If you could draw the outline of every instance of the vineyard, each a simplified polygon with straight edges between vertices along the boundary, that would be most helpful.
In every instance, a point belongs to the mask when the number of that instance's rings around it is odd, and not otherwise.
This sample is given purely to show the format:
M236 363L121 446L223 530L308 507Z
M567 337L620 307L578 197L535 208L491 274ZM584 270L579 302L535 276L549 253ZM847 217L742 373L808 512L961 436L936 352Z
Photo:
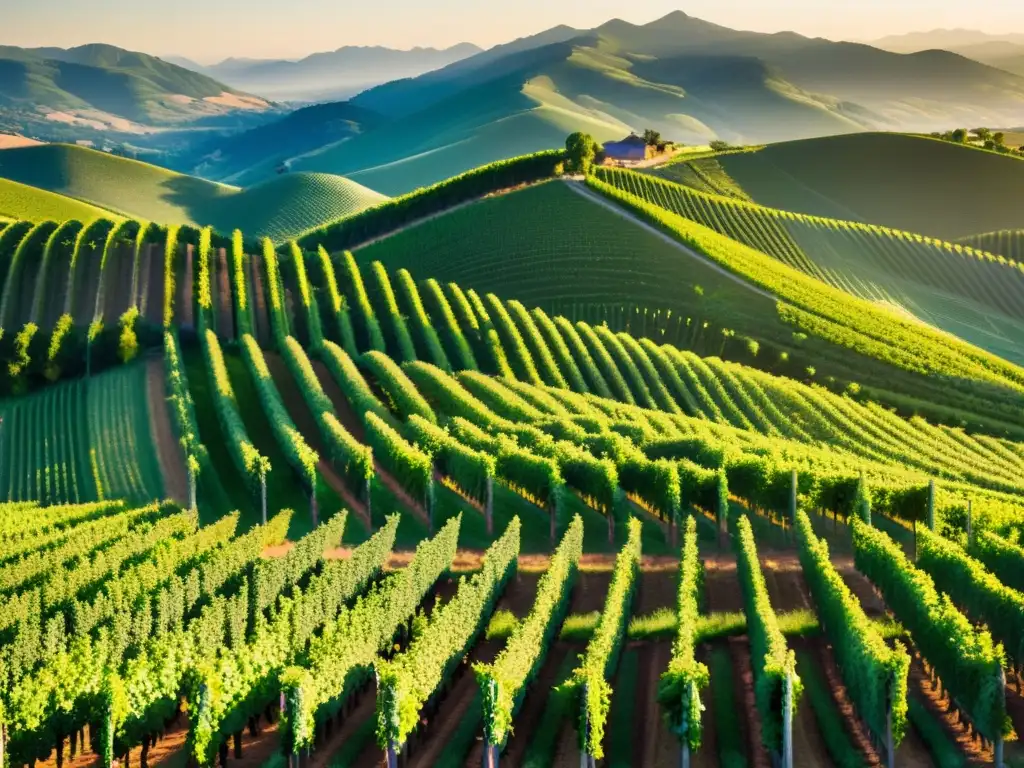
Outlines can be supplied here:
M829 285L866 300L896 307L926 322L1018 362L1024 360L1024 348L1018 348L1024 325L1024 268L1014 257L1012 234L981 236L978 245L991 246L981 250L970 244L950 243L883 227L789 213L714 194L626 170L598 168L597 178L659 207L703 225Z
M277 248L271 239L135 221L12 222L0 229L0 346L6 366L0 421L0 761L17 766L233 765L444 766L493 765L899 766L1010 765L1021 759L1024 569L1024 372L976 348L842 294L812 277L818 255L782 215L644 176L603 170L585 186L543 182L406 226L407 207L432 216L427 192L383 204L335 228ZM1010 301L1013 266L973 251L951 253L960 290ZM867 381L927 404L929 418L884 407L854 384ZM389 223L402 231L349 253L330 246ZM598 193L661 230L652 232L594 202ZM882 240L895 234L851 224L841 237ZM439 187L457 205L480 178ZM728 176L704 163L705 183L724 189ZM736 276L774 292L778 303L740 286ZM909 253L939 246L924 239L906 243Z

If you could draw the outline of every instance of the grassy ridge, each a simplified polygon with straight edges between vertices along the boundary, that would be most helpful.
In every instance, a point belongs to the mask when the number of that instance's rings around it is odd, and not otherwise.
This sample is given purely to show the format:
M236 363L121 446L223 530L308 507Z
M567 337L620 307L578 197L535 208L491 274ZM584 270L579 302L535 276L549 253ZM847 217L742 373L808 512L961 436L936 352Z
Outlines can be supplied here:
M6 179L0 179L0 218L15 220L23 219L32 221L77 219L85 223L101 218L115 219L119 217L98 207L61 195ZM0 164L0 174L4 167Z
M0 158L0 177L71 198L127 216L158 222L210 226L224 234L240 228L250 240L266 236L279 243L324 223L351 214L386 200L383 196L342 177L325 174L286 174L244 189L211 182L150 165L77 146L52 144L6 150ZM11 211L6 211L4 189L0 186L0 214L20 214L11 204ZM76 212L60 218L77 218L87 221L97 217Z

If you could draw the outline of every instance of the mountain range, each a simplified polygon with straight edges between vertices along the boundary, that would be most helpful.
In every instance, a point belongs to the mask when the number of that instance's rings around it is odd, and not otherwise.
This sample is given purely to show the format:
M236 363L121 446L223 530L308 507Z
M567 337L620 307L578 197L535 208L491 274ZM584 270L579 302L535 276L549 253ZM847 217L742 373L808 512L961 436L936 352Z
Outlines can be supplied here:
M281 60L230 58L212 66L203 66L182 57L166 57L166 60L229 84L233 87L279 101L319 101L347 99L363 90L389 81L413 77L483 52L480 48L470 43L462 43L445 49L416 47L410 50L397 50L384 47L345 46L334 51L317 53L298 60Z
M957 29L951 30L939 30L888 37L871 43L876 47L898 53L912 53L920 51L939 49L956 53L971 59L1024 77L1024 34L995 35L978 31Z
M101 44L91 44L68 49L0 46L0 130L52 137L63 129L73 132L115 132L141 134L155 128L171 127L246 114L260 114L274 110L268 101L226 85L206 75L194 72L145 54Z
M560 28L473 56L433 72L366 90L350 103L383 116L379 126L290 159L293 169L343 174L386 194L398 194L498 158L560 145L569 131L586 129L601 142L650 127L675 140L702 144L713 138L748 144L869 130L933 131L963 124L1014 125L1024 120L1024 78L943 50L901 55L864 44L809 38L790 32L767 34L734 30L676 12L649 24L637 25L615 19L589 31ZM267 172L265 166L237 177L243 184L258 180Z

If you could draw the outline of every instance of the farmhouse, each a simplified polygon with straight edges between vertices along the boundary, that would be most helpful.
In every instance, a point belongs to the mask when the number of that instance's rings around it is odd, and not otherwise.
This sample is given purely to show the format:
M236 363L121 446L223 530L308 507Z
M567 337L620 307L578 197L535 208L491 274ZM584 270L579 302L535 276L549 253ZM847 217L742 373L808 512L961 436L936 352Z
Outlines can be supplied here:
M656 147L648 145L644 138L632 133L621 141L605 143L603 148L605 157L610 160L629 161L641 161L651 158L657 151Z

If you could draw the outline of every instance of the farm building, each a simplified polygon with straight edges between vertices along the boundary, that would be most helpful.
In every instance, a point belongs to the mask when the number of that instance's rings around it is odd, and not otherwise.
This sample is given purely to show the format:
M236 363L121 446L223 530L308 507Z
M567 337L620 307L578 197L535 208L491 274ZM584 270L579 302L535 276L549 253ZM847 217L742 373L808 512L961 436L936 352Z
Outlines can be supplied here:
M605 157L612 160L629 161L641 161L652 157L657 150L652 146L648 145L643 138L635 134L631 134L621 141L605 143L603 148Z

